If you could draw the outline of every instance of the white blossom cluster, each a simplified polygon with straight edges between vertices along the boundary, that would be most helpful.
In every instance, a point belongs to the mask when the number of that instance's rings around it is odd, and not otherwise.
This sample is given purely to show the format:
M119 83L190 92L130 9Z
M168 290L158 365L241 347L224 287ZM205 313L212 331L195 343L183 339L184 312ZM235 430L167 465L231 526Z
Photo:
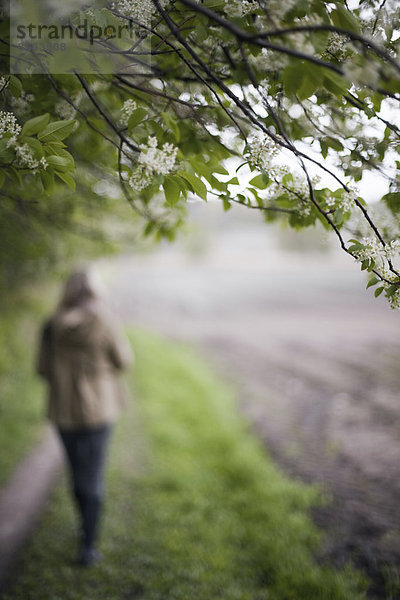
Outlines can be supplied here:
M249 162L254 167L260 168L267 171L271 166L272 159L278 154L278 146L271 138L266 135L263 138L258 135L249 140Z
M396 291L394 294L388 297L389 302L392 309L400 309L400 291Z
M31 149L27 143L22 145L15 145L15 150L18 166L22 168L26 168L31 170L35 172L40 169L46 169L48 165L47 160L43 157L39 160L35 158L33 154Z
M279 20L283 18L296 4L298 0L259 0L262 7L267 13L269 17L275 20Z
M305 217L310 215L312 206L309 195L310 193L308 183L304 177L296 173L292 173L293 180L285 184L278 182L277 186L285 191L290 197L298 202L297 211L300 216ZM281 172L289 172L288 166L284 169L274 170L274 174Z
M121 126L126 127L128 124L129 119L132 114L137 107L136 102L132 99L127 99L124 103L121 110L121 116L120 120Z
M398 264L400 260L400 240L396 239L384 245L375 237L366 237L361 241L364 247L356 252L356 260L359 262L368 259L376 261L380 260L383 267L386 266L387 261Z
M400 240L396 239L385 245L384 252L387 259L393 262L398 262L400 257Z
M74 118L76 114L76 111L74 107L68 102L64 99L60 99L60 100L56 102L54 109L56 114L63 119L69 120L70 119Z
M362 66L355 64L353 62L349 61L343 65L343 70L345 75L352 83L360 85L368 85L375 86L379 84L380 78L380 66L372 61L365 62Z
M0 91L4 91L7 88L9 83L9 79L3 76L1 76L0 79Z
M18 98L12 96L10 100L13 108L17 115L24 115L30 111L30 104L35 98L34 94L26 93L23 89Z
M358 192L354 189L350 189L347 193L346 191L341 198L336 198L332 196L328 195L325 200L327 207L329 208L342 210L344 213L348 213L352 211L355 205L355 202L358 196Z
M346 60L353 52L347 43L347 39L344 35L333 32L329 38L327 47L325 52L329 54L334 56L339 62Z
M150 26L152 17L156 10L156 8L152 0L115 0L112 5L113 9L120 13L125 17L130 18L146 26ZM169 2L169 0L159 0L160 5L164 8Z
M278 197L283 193L285 193L297 203L296 210L299 216L306 217L310 215L312 207L309 194L309 188L307 180L302 176L296 173L292 173L292 180L283 183L283 178L291 172L287 165L274 165L269 168L269 175L275 181L267 189L267 193L271 201ZM313 186L318 182L317 178L312 180Z
M11 112L0 111L0 138L1 138L8 134L11 134L10 143L15 143L16 139L21 132L21 127L18 123L15 115Z
M286 66L288 59L287 55L283 53L270 50L263 48L260 54L254 57L251 53L248 57L249 64L256 69L262 69L266 71L278 71Z
M379 282L379 286L383 287L386 291L397 279L397 275L391 271L388 265L386 265L380 269L380 273L384 280ZM387 298L392 309L400 309L400 287L395 293L387 297Z
M308 35L301 32L297 32L290 35L289 40L291 47L298 51L304 54L313 55L315 54L315 49L313 45L309 39L308 40Z
M256 11L259 7L257 0L225 0L225 4L224 9L226 14L231 17L242 17L252 13Z
M158 143L157 138L153 136L148 138L147 144L140 145L140 153L138 159L138 166L132 173L129 180L129 185L135 190L140 191L149 185L153 177L158 174L165 175L171 172L175 167L178 148L169 143L165 143L161 149L157 147Z

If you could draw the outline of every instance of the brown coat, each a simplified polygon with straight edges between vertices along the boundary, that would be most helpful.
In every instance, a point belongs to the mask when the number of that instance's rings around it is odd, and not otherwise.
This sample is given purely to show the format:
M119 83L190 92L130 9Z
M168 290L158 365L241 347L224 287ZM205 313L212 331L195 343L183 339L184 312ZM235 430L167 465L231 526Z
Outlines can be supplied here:
M85 305L58 312L44 325L38 354L37 372L49 382L48 405L48 417L55 424L65 429L91 428L114 422L127 400L127 392L117 373L128 366L133 356L127 341L118 330L110 317L100 303L93 301Z

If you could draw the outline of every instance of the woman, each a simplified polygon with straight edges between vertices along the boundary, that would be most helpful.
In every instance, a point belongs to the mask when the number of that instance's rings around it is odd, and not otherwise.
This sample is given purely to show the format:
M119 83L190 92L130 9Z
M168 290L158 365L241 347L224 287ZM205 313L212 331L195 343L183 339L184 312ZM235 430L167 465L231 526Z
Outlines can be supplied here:
M127 341L117 330L101 302L87 272L81 270L73 273L66 283L59 306L43 327L36 371L49 383L48 416L57 428L70 465L73 493L81 519L82 539L78 563L83 566L87 566L101 559L95 547L100 513L104 495L103 482L104 463L111 429L127 399L127 395L118 376L118 372L127 367L133 357Z

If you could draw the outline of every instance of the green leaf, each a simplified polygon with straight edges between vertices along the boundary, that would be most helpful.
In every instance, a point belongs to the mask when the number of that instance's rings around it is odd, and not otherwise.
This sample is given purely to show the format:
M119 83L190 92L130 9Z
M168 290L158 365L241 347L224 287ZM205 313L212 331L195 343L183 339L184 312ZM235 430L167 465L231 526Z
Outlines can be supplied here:
M325 140L321 139L319 140L321 151L321 153L324 158L326 158L328 153L328 146Z
M249 184L254 186L258 188L259 189L264 189L268 187L268 177L264 174L259 174L251 180L250 180Z
M43 142L49 142L60 141L64 139L69 136L74 128L76 122L73 118L69 120L56 121L49 124L42 132L38 134L38 139Z
M398 192L390 192L386 194L382 197L382 199L390 209L392 212L396 212L400 211L400 191L396 191Z
M148 111L142 107L138 107L138 108L134 110L129 118L128 122L128 126L129 130L131 130L135 128L140 122L144 120L148 113Z
M344 148L342 144L337 138L332 137L328 136L330 137L325 138L326 145L337 151L342 151Z
M380 279L375 276L372 276L368 281L366 288L367 289L372 286L376 285L380 280Z
M225 183L228 185L240 185L239 181L237 177L234 177Z
M45 129L49 122L50 118L49 112L45 114L32 118L25 122L22 128L22 135L31 136L39 133Z
M332 11L330 15L332 21L337 27L345 29L349 31L360 32L360 28L358 20L354 16L351 12L341 5L337 3L336 10Z
M386 296L389 297L393 296L399 289L399 286L397 285L391 285L387 288L386 292Z
M219 174L225 175L229 175L229 173L226 168L221 165L216 165L218 166L213 167L213 172ZM243 163L246 164L248 163Z
M176 205L179 200L180 194L180 190L179 186L171 177L167 176L164 181L163 186L166 201L168 205L172 207Z
M31 147L34 152L36 156L40 158L44 156L44 153L43 146L40 141L36 138L30 137L26 137L21 140L22 142L27 144Z
M56 175L63 181L74 191L76 190L76 183L74 179L70 174L66 173L56 172Z
M8 88L7 88L13 96L17 98L20 97L23 87L22 89L22 84L20 80L14 75L10 75L9 81Z
M49 171L41 171L40 173L40 177L44 190L47 192L52 190L54 186L54 176L53 174L48 172Z
M327 69L325 69L324 74L324 86L335 95L340 96L347 91L347 82L344 77L343 77L337 73Z
M193 174L185 172L178 173L187 180L191 185L195 193L205 200L207 200L207 189L205 185L199 177Z
M303 75L302 70L299 69L299 65L291 64L284 69L283 74L283 84L285 92L288 96L294 96L299 89L302 83L302 77Z
M0 188L2 187L5 181L5 175L4 170L1 170L0 173Z
M375 290L374 295L376 298L383 292L384 288L385 287L380 287Z
M231 209L231 204L227 197L222 197L223 207L224 211L226 212Z
M323 79L321 70L310 64L306 63L303 67L302 72L303 70L302 81L300 87L298 88L297 95L300 100L305 100L311 96L321 87L323 83Z
M65 172L71 170L71 162L69 158L61 156L53 155L46 157L49 166L53 168L62 172Z

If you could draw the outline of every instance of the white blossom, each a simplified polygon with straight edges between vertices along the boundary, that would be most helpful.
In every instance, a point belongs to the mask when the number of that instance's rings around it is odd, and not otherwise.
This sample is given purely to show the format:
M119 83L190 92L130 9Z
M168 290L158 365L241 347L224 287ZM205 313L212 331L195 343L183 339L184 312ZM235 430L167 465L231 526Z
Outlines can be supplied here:
M121 109L121 113L122 113L120 120L121 126L126 127L128 124L129 119L132 114L137 107L136 103L133 99L129 99L124 102L124 103Z
M364 237L362 240L362 248L358 249L354 254L356 257L357 262L361 262L365 260L374 260L381 259L385 258L385 248L383 244L375 237Z
M279 20L283 18L296 4L297 0L262 0L261 3L262 7L266 10L268 14L272 19Z
M32 150L27 143L20 145L15 145L14 147L18 166L21 168L26 168L31 170L34 172L41 168L44 170L46 169L48 165L47 160L43 157L39 160L34 157Z
M355 206L355 202L358 196L358 192L354 189L349 189L349 191L344 193L341 198L335 198L334 196L328 195L325 199L326 204L328 208L339 209L346 213L351 212Z
M125 16L134 20L146 26L150 26L152 17L156 10L156 8L152 0L115 0L112 5L113 9ZM163 8L169 3L169 0L159 0L160 4Z
M63 119L71 119L75 117L76 113L76 111L74 107L68 102L64 99L60 99L55 105L54 109L56 114L59 116Z
M315 54L315 50L313 45L308 38L307 34L300 32L290 34L289 41L290 39L290 45L296 50L304 54L313 55Z
M231 17L242 17L252 13L256 11L259 7L257 0L225 0L225 4L224 9L226 14Z
M330 36L328 41L328 45L326 49L326 52L332 55L339 61L343 61L347 58L353 53L352 49L349 46L347 37L343 35L336 32L332 32Z
M3 76L1 76L0 79L0 91L4 91L7 88L9 83L9 79Z
M30 111L30 104L35 98L34 94L26 93L23 89L18 98L12 96L10 100L12 106L15 112L19 115L24 115Z
M278 151L277 144L268 136L261 137L258 135L249 140L249 161L252 166L266 170L268 170L271 166L272 159L277 155Z
M171 172L175 165L178 148L169 143L165 143L161 149L157 148L158 141L156 137L153 136L148 138L147 144L140 145L140 149L141 151L137 162L142 165L147 169L156 173L165 175Z
M134 170L133 170L129 179L129 185L136 191L140 191L144 189L151 183L152 177L151 173L142 167L138 167Z
M360 66L351 62L348 62L343 65L343 70L345 75L349 80L355 84L362 85L368 85L375 86L379 84L380 78L379 65L370 61Z
M251 66L257 69L262 69L268 71L277 71L285 67L288 61L288 57L283 53L270 50L263 48L260 54L253 56L251 53L248 57L248 61Z
M0 111L0 138L1 138L8 134L11 134L11 139L14 143L19 134L21 133L21 126L19 125L15 116L12 112Z
M385 245L384 250L385 255L387 260L398 262L400 257L400 240L396 239Z
M174 168L176 164L176 159L178 148L169 143L164 143L162 148L157 147L158 143L157 138L153 136L148 138L147 144L140 145L140 153L138 159L138 164L135 170L133 170L129 179L129 185L134 189L140 191L149 185L153 177L158 174L165 175L171 172Z

